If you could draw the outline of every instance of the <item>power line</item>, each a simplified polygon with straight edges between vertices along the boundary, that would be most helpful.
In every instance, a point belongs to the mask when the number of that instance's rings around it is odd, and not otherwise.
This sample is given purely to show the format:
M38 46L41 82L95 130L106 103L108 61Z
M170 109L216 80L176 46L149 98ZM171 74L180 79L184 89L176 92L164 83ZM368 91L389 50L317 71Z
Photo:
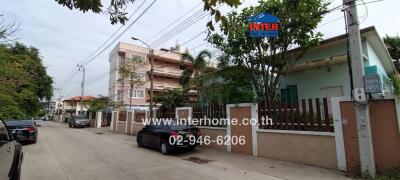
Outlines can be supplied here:
M82 64L85 65L86 65L91 62L102 53L106 50L117 40L131 27L148 11L153 5L157 0L153 0L151 4L144 9L144 11L132 22L115 38L104 48L98 53L93 57L87 61Z
M107 40L102 43L98 48L87 57L83 60L78 63L79 64L80 64L86 61L98 51L119 31L120 31L120 29L124 26L122 25L108 38L107 39ZM74 66L74 67L67 77L62 81L62 84L66 83L69 78L71 78L70 76L77 71L76 66ZM130 16L129 19L131 19L136 13L144 4L147 0L144 0L136 9Z
M194 6L193 8L186 12L181 16L170 24L161 30L152 37L146 41L148 42L152 40L164 31L173 25L185 16L201 5L202 2L200 2L200 3Z
M66 87L72 80L78 72L78 69L75 68L75 71L71 71L73 72L72 76L68 77L70 78L65 79L65 82L63 82L64 84L63 83L62 88Z
M87 57L83 60L78 63L79 64L80 64L86 61L97 52L115 35L122 29L123 25L121 25L117 30L113 32L113 34L106 39L98 48ZM144 0L136 9L130 16L128 19L130 20L138 11L144 4L147 0Z
M204 17L204 15L208 15L201 10L199 10L182 22L166 33L162 36L151 43L152 48L153 47L157 47L161 45L167 41L174 37L179 33L188 28L188 27Z

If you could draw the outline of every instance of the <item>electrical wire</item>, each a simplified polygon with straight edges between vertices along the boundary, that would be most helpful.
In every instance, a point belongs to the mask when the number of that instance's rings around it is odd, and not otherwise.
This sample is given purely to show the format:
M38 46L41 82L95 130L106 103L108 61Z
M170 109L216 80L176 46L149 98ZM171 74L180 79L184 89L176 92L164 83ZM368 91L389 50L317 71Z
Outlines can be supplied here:
M193 8L186 12L177 19L167 26L158 32L153 36L149 39L148 38L147 42L151 41L156 37L166 30L180 20L195 9L201 5L201 1L200 3L195 5Z
M79 64L81 64L86 61L91 57L97 52L114 36L122 29L123 25L119 25L121 26L111 34L112 35L108 37L98 48L87 57L83 60L78 63ZM147 0L144 0L136 9L129 17L128 19L129 21L144 4Z
M141 14L125 28L119 35L112 40L109 44L93 57L87 61L82 64L85 65L86 65L91 62L102 53L106 50L116 41L128 30L150 9L154 4L157 0L153 0L151 4L145 8Z

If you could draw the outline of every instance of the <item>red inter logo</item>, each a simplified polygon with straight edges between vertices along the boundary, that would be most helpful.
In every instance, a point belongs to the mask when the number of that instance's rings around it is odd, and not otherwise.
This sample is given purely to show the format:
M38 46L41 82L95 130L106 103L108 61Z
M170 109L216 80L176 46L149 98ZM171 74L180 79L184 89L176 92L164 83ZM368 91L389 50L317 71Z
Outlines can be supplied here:
M256 23L250 23L249 26L250 31L256 30L256 31L260 30L271 31L279 30L279 24L277 23L260 23L254 22Z

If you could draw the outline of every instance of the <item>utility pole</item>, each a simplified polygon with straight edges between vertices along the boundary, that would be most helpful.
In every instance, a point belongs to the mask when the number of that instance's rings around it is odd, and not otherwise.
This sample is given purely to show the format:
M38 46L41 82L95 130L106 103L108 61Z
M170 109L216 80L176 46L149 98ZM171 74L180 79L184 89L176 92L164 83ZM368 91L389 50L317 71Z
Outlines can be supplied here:
M80 107L81 105L80 109L80 113L82 114L83 110L83 101L84 91L85 75L85 67L81 64L76 65L78 66L78 70L81 71L82 71L83 75L82 74L81 90L81 94Z
M152 49L150 49L150 63L151 67L150 72L150 102L149 106L150 112L150 118L153 118L153 109L154 101L153 103L154 89L154 50Z
M154 92L154 58L154 50L145 42L135 37L131 37L132 40L138 41L142 43L148 47L149 49L150 66L150 101L149 106L150 114L150 118L153 118L153 108L154 104L153 100Z
M361 171L362 176L366 176L375 177L376 171L375 166L373 146L371 128L369 113L368 101L366 97L364 86L364 74L365 76L363 57L362 53L361 38L359 27L358 16L357 11L356 0L342 0L345 8L346 24L348 32L348 44L350 52L351 66L352 70L353 92L353 100L355 105L356 119L358 137L359 151L360 155Z

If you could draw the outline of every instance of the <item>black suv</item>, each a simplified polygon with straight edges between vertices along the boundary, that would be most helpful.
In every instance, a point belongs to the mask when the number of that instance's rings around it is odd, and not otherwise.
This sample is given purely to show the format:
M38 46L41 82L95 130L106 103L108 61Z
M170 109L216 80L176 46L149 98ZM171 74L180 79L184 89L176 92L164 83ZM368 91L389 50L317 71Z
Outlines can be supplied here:
M201 134L199 129L193 126L189 125L185 125L179 124L175 119L169 123L163 123L161 122L157 124L151 124L147 125L138 132L137 137L137 145L140 147L148 147L159 148L162 154L169 154L172 150L185 149L194 150L197 144L197 140Z
M4 121L0 120L0 179L3 180L19 180L20 178L23 155L22 146L17 142L16 141L11 134Z

